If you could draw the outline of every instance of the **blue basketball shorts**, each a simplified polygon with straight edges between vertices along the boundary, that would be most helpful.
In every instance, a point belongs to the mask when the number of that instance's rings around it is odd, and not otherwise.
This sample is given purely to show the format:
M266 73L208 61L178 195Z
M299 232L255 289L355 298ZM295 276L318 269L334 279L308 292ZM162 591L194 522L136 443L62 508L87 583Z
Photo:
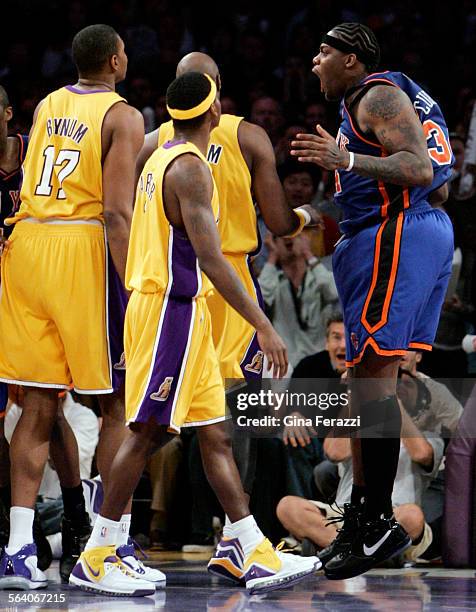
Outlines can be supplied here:
M365 228L339 242L333 256L333 271L343 311L346 331L346 361L349 368L361 361L366 348L370 345L376 353L385 356L400 355L409 349L430 350L435 337L441 310L451 272L454 247L452 225L446 213L439 209L434 209L426 206L404 211L394 218L387 218L377 225Z

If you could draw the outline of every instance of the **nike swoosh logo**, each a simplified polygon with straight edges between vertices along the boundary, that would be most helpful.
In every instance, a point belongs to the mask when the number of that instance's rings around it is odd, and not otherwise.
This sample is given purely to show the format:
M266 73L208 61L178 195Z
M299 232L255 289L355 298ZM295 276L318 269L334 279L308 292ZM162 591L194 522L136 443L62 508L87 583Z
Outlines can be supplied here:
M363 549L364 553L366 556L370 556L374 554L378 549L386 540L391 534L391 530L388 530L384 535L383 537L378 540L376 544L370 547L367 547L364 542Z
M95 572L87 562L86 560L85 563L87 567L91 574L92 575L97 578L100 574L100 571Z

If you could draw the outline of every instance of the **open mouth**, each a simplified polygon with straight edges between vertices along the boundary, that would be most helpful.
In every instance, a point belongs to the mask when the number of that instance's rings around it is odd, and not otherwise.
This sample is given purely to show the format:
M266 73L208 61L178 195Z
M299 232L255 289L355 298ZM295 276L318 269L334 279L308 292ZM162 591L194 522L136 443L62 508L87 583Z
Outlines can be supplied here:
M345 359L345 353L337 353L336 356L337 359L340 360L344 361Z

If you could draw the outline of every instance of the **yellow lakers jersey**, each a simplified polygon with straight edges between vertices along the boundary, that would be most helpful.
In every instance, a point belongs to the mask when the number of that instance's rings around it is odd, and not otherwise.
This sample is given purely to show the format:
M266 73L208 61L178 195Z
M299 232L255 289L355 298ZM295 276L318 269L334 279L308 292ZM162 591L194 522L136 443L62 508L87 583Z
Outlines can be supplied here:
M49 94L39 109L23 167L24 175L20 198L21 202L20 208L9 223L14 223L24 217L74 219L103 219L102 186L102 156L101 133L104 118L108 110L115 104L125 100L116 93L108 90L82 91L70 85Z
M166 142L155 151L146 163L138 181L126 269L126 288L144 293L154 293L162 291L172 297L189 299L207 295L212 289L212 285L206 276L201 272L195 252L185 232L171 225L166 215L162 196L164 177L167 169L174 159L186 153L197 155L206 164L206 159L195 145L189 142ZM213 182L212 208L216 220L219 212L218 192Z
M249 170L241 151L238 139L238 127L243 118L232 115L225 114L221 116L219 125L211 133L207 157L217 186L220 202L220 215L219 228L223 254L246 254L254 252L258 245L258 237L256 213L251 193L251 178ZM172 121L160 125L158 147L173 137L173 128Z

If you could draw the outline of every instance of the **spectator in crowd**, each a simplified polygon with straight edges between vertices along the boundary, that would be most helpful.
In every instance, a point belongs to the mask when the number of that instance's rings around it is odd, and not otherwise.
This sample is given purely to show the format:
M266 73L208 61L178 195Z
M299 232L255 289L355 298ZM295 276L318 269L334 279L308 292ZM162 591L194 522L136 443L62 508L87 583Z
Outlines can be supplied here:
M289 389L290 393L338 393L342 388L340 381L341 376L346 369L345 362L345 333L343 320L341 312L335 311L328 318L326 324L326 338L325 349L301 360L293 372ZM320 438L314 428L303 425L286 425L283 432L283 440L287 448L288 465L287 470L288 493L307 498L315 497L316 491L313 480L313 472L316 466L325 465L323 461L322 440L324 436L320 431ZM295 406L290 415L304 422L304 416L312 416L307 406ZM322 480L328 484L330 478L337 484L337 477L333 465ZM331 416L332 409L326 409L326 416Z
M270 314L274 327L284 340L288 348L289 362L293 368L305 357L325 347L325 328L324 324L326 313L337 300L337 292L332 275L312 252L308 233L304 232L295 238L280 238L267 234L265 241L268 252L268 259L259 276L259 280L265 304Z
M267 133L274 147L276 147L282 135L284 123L284 118L282 108L279 102L273 98L268 96L259 98L252 104L250 117L250 121L262 127Z

